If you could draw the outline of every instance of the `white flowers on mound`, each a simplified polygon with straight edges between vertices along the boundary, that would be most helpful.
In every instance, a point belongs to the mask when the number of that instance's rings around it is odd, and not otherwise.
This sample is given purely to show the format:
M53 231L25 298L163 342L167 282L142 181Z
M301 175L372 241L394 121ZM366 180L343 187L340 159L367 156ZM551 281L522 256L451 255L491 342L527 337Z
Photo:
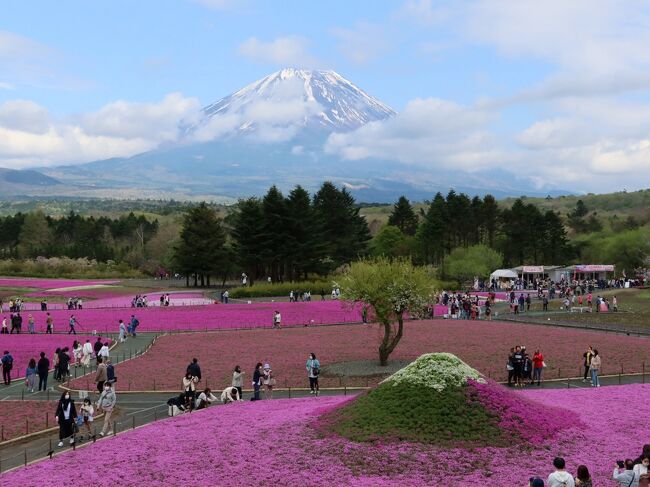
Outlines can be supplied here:
M385 379L382 383L389 383L395 386L400 385L412 385L431 388L437 391L442 391L447 388L464 386L469 378L481 382L485 382L480 373L451 353L431 353L423 355L407 366Z

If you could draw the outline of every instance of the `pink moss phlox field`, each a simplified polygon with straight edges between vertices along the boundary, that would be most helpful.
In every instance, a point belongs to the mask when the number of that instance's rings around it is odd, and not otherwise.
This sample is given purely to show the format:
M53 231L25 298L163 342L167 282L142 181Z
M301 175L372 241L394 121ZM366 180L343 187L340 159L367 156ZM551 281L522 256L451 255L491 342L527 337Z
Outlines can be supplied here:
M26 401L2 401L0 404L0 423L3 427L3 441L15 438L30 433L36 432L55 425L55 419L56 401L44 401L28 400Z
M506 389L502 386L492 381L482 383L472 380L468 380L468 392L473 397L477 397L479 401L498 418L498 423L503 430L514 433L515 437L523 439L532 445L538 445L557 434L569 428L581 425L578 414L563 409L542 405L525 397L514 394L512 390Z
M11 374L13 378L25 376L25 370L31 358L33 358L38 362L40 352L45 352L47 358L51 361L56 348L68 347L71 353L74 340L80 341L83 345L88 338L93 345L97 338L93 336L85 335L49 334L36 334L32 335L23 333L21 334L0 334L0 352L9 351L14 359L13 368ZM104 342L112 342L107 338L103 338Z
M54 320L55 331L67 331L69 318L72 313L77 317L79 325L76 331L106 333L117 333L119 318L127 322L132 314L136 314L140 323L139 332L180 331L243 328L271 328L275 309L281 312L283 326L330 324L361 321L360 309L339 301L314 301L294 303L282 302L275 303L259 302L248 304L215 304L199 306L175 306L165 307L131 308L129 304L122 307L95 309L86 307L82 310L55 309L49 311ZM46 313L39 311L23 312L25 330L28 312L35 317L37 331L45 332ZM10 313L6 312L4 316L8 318Z
M69 483L70 473L78 470L80 465L96 465L99 458L107 467L84 469L84 481L91 485L131 486L137 478L137 485L158 486L180 485L207 486L220 485L247 486L277 485L306 487L327 485L336 486L436 486L463 487L476 485L523 486L533 474L546 478L552 471L552 458L560 454L566 459L568 471L575 475L578 465L587 465L594 479L594 485L615 485L609 481L615 459L638 456L643 443L650 443L650 432L640 426L650 400L650 385L576 389L552 389L532 391L510 391L514 397L531 400L545 407L562 407L580 422L537 444L530 452L517 445L502 448L452 449L445 450L427 445L403 443L398 444L356 443L337 437L320 437L312 426L318 415L349 400L345 397L328 397L249 402L214 408L161 421L27 467L2 474L5 485L36 486ZM182 448L183 444L201 445L200 453Z
M377 351L383 332L377 324L354 324L339 326L300 327L278 330L238 330L210 333L177 334L159 337L153 347L143 356L116 366L123 387L130 382L132 389L152 389L155 378L157 388L176 390L187 365L192 357L197 357L210 386L229 385L233 367L239 364L250 378L255 363L259 361L271 363L280 386L304 387L308 385L305 364L308 354L315 352L326 372L328 364L362 360L377 360ZM411 321L406 323L404 336L391 356L391 360L412 360L425 353L436 352L451 352L484 374L500 381L507 379L506 362L509 348L515 345L527 345L530 352L539 347L544 354L547 366L542 377L552 378L574 376L582 373L582 353L589 343L598 348L603 359L603 372L608 373L619 373L623 364L625 372L642 372L643 362L650 363L650 349L645 339L578 330L508 323L447 320ZM322 375L321 386L366 385L366 378L351 378L344 382ZM75 382L77 388L86 388L85 382ZM380 378L369 378L369 384L377 383ZM162 363L166 372L160 373ZM251 387L248 379L244 386Z

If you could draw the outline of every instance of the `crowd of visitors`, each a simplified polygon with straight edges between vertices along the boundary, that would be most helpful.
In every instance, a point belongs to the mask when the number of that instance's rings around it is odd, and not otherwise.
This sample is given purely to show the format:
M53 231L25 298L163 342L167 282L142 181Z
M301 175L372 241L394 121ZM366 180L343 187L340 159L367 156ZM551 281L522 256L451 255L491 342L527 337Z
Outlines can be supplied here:
M650 484L650 473L647 471L650 466L650 444L644 445L640 456L633 460L629 458L625 460L620 460L616 462L613 469L612 480L616 482L621 487L648 487ZM578 465L575 476L566 469L566 463L563 457L556 457L553 461L553 471L547 478L546 482L540 477L530 477L528 487L593 487L593 481L587 465Z

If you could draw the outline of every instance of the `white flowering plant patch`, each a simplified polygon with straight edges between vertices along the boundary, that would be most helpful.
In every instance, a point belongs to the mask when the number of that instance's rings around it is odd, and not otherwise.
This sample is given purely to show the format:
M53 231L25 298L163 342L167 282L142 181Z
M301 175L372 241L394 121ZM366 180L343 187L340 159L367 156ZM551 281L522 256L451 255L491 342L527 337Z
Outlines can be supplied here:
M381 383L387 383L395 386L402 385L412 385L430 388L438 391L442 391L449 387L461 387L467 384L468 378L481 382L485 382L480 373L451 353L429 353L421 356L413 362L387 378Z

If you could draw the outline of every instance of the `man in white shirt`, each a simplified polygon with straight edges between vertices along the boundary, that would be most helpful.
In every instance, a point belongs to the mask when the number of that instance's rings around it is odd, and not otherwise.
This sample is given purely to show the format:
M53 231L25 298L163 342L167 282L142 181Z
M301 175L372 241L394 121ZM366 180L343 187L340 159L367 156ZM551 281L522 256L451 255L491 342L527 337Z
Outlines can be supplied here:
M547 487L575 487L575 484L573 476L565 470L565 460L560 457L556 457L553 462L553 464L556 470L551 474L549 476L547 480Z
M278 328L278 330L281 326L281 316L280 312L276 310L273 319L273 328Z

